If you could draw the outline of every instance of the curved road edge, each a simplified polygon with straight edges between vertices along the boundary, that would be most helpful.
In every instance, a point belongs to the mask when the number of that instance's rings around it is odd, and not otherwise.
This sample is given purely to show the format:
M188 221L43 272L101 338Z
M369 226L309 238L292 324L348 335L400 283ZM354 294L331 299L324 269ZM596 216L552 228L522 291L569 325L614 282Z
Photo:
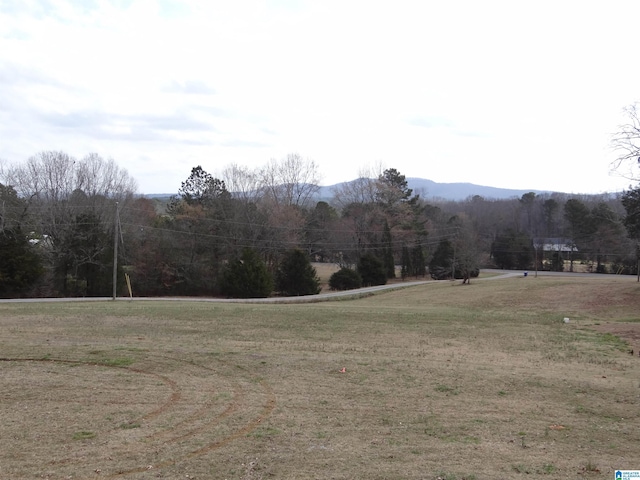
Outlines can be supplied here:
M117 297L115 301L174 301L197 302L238 303L287 304L296 303L316 303L337 300L362 298L373 295L378 292L406 288L421 285L446 282L453 283L459 280L422 280L388 284L351 290L324 293L313 295L286 297L276 297L245 299L235 299L195 297ZM0 299L0 303L70 302L113 301L113 297L66 297L64 298L36 298ZM516 277L525 277L525 271L500 270L492 269L484 269L480 272L493 274L487 277L473 279L474 283L478 281L498 280ZM609 277L612 275L602 274L574 273L567 272L527 272L529 277L540 276L571 276L595 278ZM635 276L631 277L635 282Z

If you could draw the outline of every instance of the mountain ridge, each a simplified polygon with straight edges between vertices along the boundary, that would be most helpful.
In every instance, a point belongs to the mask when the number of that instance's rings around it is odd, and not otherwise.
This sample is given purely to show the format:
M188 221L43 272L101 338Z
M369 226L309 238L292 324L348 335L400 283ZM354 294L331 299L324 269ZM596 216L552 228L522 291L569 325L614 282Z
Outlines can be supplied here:
M408 188L412 189L414 194L419 194L422 198L427 199L454 201L464 200L470 197L477 195L487 199L492 199L499 200L520 197L525 194L531 192L538 194L549 193L553 193L547 190L527 189L512 189L488 186L465 182L457 182L445 183L417 177L406 177ZM357 181L355 180L348 181L326 186L320 186L318 192L315 197L319 200L330 200L334 195L334 190L342 186ZM153 193L151 194L143 194L144 197L151 198L160 198L169 197L177 193Z
M516 197L520 197L526 193L533 192L537 194L548 193L551 191L531 189L511 189L487 186L463 182L442 183L427 179L415 177L406 177L408 188L413 189L413 194L418 194L425 199L436 199L456 201L463 200L476 195L489 199L508 199ZM318 196L324 199L329 198L333 196L333 190L345 184L349 184L355 180L321 187Z

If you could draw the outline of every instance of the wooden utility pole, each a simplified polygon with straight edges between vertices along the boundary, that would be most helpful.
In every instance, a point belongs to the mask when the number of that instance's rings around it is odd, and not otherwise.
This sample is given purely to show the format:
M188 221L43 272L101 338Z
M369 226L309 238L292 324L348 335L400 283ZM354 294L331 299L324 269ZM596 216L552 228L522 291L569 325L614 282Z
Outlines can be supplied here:
M640 243L637 243L636 248L637 266L636 264L637 276L637 282L640 282Z
M116 300L117 292L117 269L118 247L119 211L118 202L116 202L115 205L114 232L114 248L113 271L113 300Z

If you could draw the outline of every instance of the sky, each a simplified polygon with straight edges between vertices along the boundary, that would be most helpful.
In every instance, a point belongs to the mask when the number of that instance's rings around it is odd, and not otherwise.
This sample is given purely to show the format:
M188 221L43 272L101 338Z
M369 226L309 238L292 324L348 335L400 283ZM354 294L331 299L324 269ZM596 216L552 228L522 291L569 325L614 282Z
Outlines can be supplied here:
M622 109L640 100L640 72L638 30L640 3L636 0L541 0L535 1L453 0L0 0L0 158L5 164L18 163L43 150L61 150L79 159L92 152L113 159L137 181L140 193L175 193L195 165L218 177L225 167L234 164L256 169L294 152L318 164L321 186L352 180L373 167L396 168L402 175L442 182L468 182L495 187L587 193L617 192L630 186L630 180L611 172L611 136L626 119Z

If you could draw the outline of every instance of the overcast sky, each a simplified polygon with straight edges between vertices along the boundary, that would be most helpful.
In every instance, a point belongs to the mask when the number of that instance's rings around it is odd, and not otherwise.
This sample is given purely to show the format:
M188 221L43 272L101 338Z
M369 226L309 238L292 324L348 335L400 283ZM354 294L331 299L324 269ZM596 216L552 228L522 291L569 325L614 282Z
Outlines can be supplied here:
M621 109L640 99L640 1L394 0L0 0L0 159L17 163L42 150L62 150L79 158L93 151L114 160L137 180L141 193L175 192L197 164L215 176L233 162L255 168L294 152L319 164L323 186L351 179L374 164L397 169L404 175L442 182L469 182L498 187L588 193L622 190L630 181L609 173L611 159L610 136L625 119Z

